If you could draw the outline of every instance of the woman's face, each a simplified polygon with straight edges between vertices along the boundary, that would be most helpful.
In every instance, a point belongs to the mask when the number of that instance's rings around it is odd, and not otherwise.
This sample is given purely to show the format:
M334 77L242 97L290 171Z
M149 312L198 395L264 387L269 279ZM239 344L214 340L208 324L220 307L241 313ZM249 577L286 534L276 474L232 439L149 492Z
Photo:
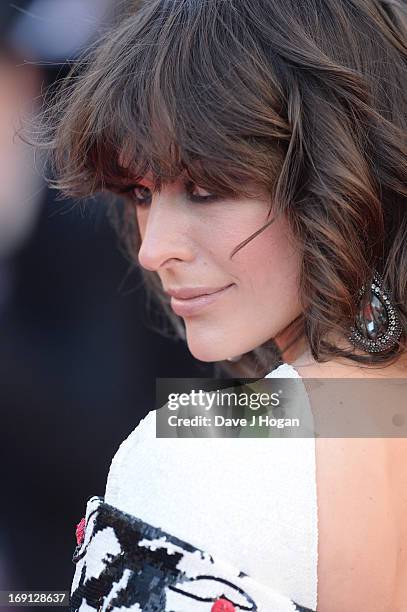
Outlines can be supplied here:
M298 298L299 252L290 236L287 221L283 218L278 218L230 259L230 255L235 247L259 229L273 217L268 217L269 199L266 193L257 194L255 199L245 197L196 202L190 199L211 195L193 183L187 190L182 179L163 187L160 193L153 193L152 183L145 177L133 192L140 232L142 241L138 256L140 265L148 270L157 272L166 291L194 288L208 288L212 291L229 286L225 290L213 295L207 304L194 304L192 300L170 300L174 310L185 322L187 344L192 355L200 361L214 362L246 353L278 335L301 311Z

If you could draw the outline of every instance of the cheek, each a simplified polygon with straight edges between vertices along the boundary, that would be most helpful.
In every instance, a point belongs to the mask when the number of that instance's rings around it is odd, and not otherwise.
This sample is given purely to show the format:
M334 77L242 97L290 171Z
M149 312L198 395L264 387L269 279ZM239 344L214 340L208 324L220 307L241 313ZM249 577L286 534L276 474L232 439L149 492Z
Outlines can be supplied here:
M276 309L284 308L291 312L297 312L299 303L298 289L299 285L299 275L301 263L301 255L300 250L290 235L287 223L283 220L276 220L273 224L242 249L241 270L241 280L248 291L248 297L251 301L252 295L256 305L260 308L265 305L272 305Z
M147 214L139 209L138 207L135 207L135 212L136 220L140 242L141 243L144 237L145 233L145 229L147 221Z

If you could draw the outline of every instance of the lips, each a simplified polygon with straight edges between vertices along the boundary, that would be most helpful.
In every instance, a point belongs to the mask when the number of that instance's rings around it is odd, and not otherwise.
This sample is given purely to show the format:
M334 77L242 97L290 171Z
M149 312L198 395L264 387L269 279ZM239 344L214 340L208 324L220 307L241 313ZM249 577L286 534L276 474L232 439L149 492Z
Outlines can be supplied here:
M213 293L199 294L194 297L191 297L183 299L173 296L171 298L171 306L175 313L181 316L190 316L195 314L217 301L230 291L234 284L231 284L217 290L212 290Z
M172 289L166 289L166 293L173 297L177 299L183 300L198 297L204 295L210 295L214 293L218 292L227 287L229 285L223 285L225 286L214 288L205 286L193 287L176 288Z

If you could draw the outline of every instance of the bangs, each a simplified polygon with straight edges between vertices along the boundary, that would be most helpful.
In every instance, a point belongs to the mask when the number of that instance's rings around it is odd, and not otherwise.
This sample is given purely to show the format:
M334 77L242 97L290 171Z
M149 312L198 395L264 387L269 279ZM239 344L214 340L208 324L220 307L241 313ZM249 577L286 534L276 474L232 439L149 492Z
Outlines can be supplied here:
M270 61L260 55L259 31L255 42L247 27L248 16L239 2L239 11L234 8L234 0L202 2L186 0L154 0L141 5L136 13L128 16L92 53L71 77L61 96L63 111L55 136L55 160L59 177L56 186L68 195L88 195L100 190L119 191L149 173L156 189L187 172L192 181L219 195L234 193L250 195L246 185L254 183L270 191L280 171L290 133L286 120L280 115L283 105L276 80L271 75Z
M407 89L405 80L407 17L401 2L314 0L120 0L134 9L98 41L60 86L41 118L39 142L49 154L54 178L48 182L67 196L87 196L103 190L121 193L148 175L156 190L187 172L192 181L215 195L252 195L258 187L269 194L273 218L234 249L230 258L284 212L301 258L299 297L304 309L305 329L314 357L345 356L361 363L375 363L374 355L364 359L330 344L333 326L348 340L349 320L355 320L359 289L377 265L397 304L406 304L407 271L406 223L401 212L406 210L406 127ZM136 263L141 241L133 199L112 207L132 261ZM157 271L142 269L143 277L185 340L183 322L172 311ZM388 362L394 354L377 355L377 361ZM402 312L403 326L407 330L407 312Z

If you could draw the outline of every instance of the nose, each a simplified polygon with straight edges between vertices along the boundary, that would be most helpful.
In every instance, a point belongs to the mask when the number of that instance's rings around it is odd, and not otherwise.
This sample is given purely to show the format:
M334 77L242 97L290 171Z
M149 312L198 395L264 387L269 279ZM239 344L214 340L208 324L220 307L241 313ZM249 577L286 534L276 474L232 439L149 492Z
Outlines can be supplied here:
M147 212L142 215L139 224L141 239L141 244L138 254L138 262L145 269L151 271L157 271L181 261L191 261L193 256L188 215L183 206L174 195L168 195L162 194L153 196L153 200Z

